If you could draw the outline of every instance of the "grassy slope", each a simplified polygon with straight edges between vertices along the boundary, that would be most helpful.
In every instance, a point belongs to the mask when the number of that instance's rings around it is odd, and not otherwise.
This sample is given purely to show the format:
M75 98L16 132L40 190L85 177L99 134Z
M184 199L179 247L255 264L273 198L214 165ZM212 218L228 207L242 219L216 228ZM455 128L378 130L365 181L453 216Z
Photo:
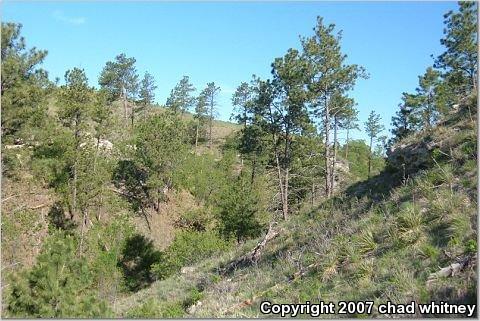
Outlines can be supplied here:
M117 316L167 317L172 316L209 317L233 317L260 316L259 304L264 298L277 303L288 302L358 300L374 300L378 304L388 300L398 303L407 303L412 300L422 303L433 300L468 303L476 302L476 280L475 265L477 217L476 210L476 128L464 108L430 132L423 132L407 138L399 144L390 157L390 168L369 180L351 186L341 194L317 207L306 210L279 225L280 235L266 246L263 256L257 264L239 269L228 275L222 275L217 272L223 265L253 248L258 240L253 240L232 251L203 262L168 279L154 283L151 287L121 299L114 305ZM468 262L462 270L451 277L438 277L427 283L429 276L441 268L462 260ZM402 156L406 166L402 167Z

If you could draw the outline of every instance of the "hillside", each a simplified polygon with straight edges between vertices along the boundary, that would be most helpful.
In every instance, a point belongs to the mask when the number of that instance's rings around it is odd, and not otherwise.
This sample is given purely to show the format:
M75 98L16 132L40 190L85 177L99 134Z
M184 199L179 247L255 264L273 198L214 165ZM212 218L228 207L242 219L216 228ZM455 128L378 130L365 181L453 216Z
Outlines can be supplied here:
M44 237L48 234L50 216L58 198L50 188L39 179L38 169L31 167L34 156L33 146L22 144L4 144L2 153L4 158L3 164L2 197L3 226L2 231L2 264L7 271L11 268L30 267L34 262L41 248ZM159 248L166 248L173 238L175 221L179 218L180 214L197 207L190 193L172 192L167 202L154 222L151 231L147 227L143 219L135 217L135 224L139 230L152 239ZM240 126L236 124L219 120L213 120L213 148L209 149L205 140L199 143L198 154L213 154L216 158L221 152L221 147L232 134L239 130ZM122 137L109 137L115 150ZM56 106L52 101L49 106L49 113L56 118ZM165 108L151 106L152 114L164 112ZM122 123L121 117L119 113L115 122ZM184 119L188 120L192 118L190 114L186 114Z
M336 317L383 318L412 317L477 317L478 189L477 111L478 81L477 2L459 2L458 9L443 14L442 53L415 80L418 70L404 70L411 79L403 86L416 89L392 96L389 90L405 80L394 77L400 59L375 59L370 71L351 60L343 50L342 30L318 16L309 34L298 36L298 44L265 64L271 75L242 80L233 70L221 68L221 73L232 73L231 78L221 77L210 64L199 62L204 74L189 68L195 78L185 75L171 88L164 88L182 69L171 60L173 74L161 68L159 53L154 65L146 66L151 51L130 47L127 33L120 48L139 54L138 58L111 51L96 79L89 79L91 70L73 66L65 67L64 78L52 80L42 65L49 52L27 44L20 22L2 22L1 92L2 160L1 245L2 318L88 318ZM214 119L227 98L232 102L231 123ZM421 41L406 65L422 61L415 51L434 48ZM155 103L158 90L169 93L164 106ZM65 43L63 37L51 37L53 51ZM423 25L401 31L410 39ZM70 64L73 58L66 54L58 63ZM390 124L384 119L398 103ZM239 85L233 90L224 82L227 78ZM242 58L238 65L246 67L252 61ZM357 83L370 81L369 87L357 87ZM194 49L182 52L190 56L199 50ZM150 41L150 29L141 32ZM398 3L412 11L411 3ZM357 132L362 131L366 139L358 139ZM93 29L77 28L90 35ZM287 39L283 30L278 42ZM188 32L203 30L197 25Z
M261 317L259 302L266 300L276 303L301 303L318 300L329 301L374 300L376 305L389 301L396 303L443 301L475 304L476 298L477 212L476 123L468 117L466 105L432 129L407 137L395 145L388 159L388 169L366 181L354 184L332 199L300 213L287 222L279 222L274 228L279 235L267 243L259 260L227 272L224 267L252 249L262 238L249 241L230 252L218 255L193 266L183 268L181 272L165 280L154 283L149 288L118 300L115 304L115 314L122 317ZM389 317L380 314L374 309L372 316Z

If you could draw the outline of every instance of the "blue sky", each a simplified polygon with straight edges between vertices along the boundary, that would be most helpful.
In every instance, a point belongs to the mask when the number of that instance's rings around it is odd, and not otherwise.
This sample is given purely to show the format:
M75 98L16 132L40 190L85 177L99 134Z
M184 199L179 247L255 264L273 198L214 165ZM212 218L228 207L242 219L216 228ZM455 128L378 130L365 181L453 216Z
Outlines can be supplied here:
M362 126L372 108L380 114L387 129L400 101L401 92L415 90L419 76L433 61L431 55L437 56L443 50L440 44L443 27L443 14L457 7L456 2L192 2L16 2L5 0L2 4L2 21L21 22L27 45L50 51L43 65L49 72L51 80L58 76L62 80L66 70L75 67L84 68L91 84L97 86L98 76L106 62L122 52L137 59L137 69L141 75L147 70L155 77L158 87L156 94L157 102L164 103L171 89L184 75L189 75L199 92L209 81L215 81L222 89L220 102L220 118L227 121L232 109L230 97L240 82L250 80L252 74L269 78L272 60L286 53L288 48L300 48L299 35L310 36L318 16L323 16L326 23L335 23L338 29L343 29L342 51L348 55L348 62L365 66L371 78L359 81L351 94L358 104ZM357 132L352 136L365 139L365 133Z

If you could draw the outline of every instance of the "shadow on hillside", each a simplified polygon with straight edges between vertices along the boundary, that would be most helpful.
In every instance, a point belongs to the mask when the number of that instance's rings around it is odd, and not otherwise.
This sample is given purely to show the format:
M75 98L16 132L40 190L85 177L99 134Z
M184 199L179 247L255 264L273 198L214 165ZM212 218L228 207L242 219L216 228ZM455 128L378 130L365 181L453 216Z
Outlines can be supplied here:
M55 202L50 209L47 215L49 225L53 226L54 228L63 230L69 232L73 232L77 225L71 218L67 217L63 205L59 202Z
M376 202L381 200L387 195L391 192L391 190L401 185L402 183L401 170L397 169L386 168L385 170L367 180L358 182L351 185L345 190L345 195L351 197L364 198L362 197L368 196L372 201Z
M155 249L153 242L142 235L137 234L127 239L126 243L122 252L122 256L117 265L122 268L125 278L125 284L130 291L137 291L147 286L156 280L152 272L152 268L155 263L159 263L162 257L161 252Z

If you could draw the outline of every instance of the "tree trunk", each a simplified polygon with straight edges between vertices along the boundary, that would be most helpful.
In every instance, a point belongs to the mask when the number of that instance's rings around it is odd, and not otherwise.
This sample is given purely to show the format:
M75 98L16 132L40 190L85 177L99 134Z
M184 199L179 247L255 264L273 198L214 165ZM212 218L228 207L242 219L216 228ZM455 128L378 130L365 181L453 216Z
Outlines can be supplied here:
M72 218L76 215L77 201L77 184L78 176L77 172L78 158L80 143L79 141L80 137L80 133L78 128L79 126L79 116L77 113L75 121L75 158L73 166L73 181L72 202L72 212L71 214Z
M284 220L287 220L288 216L288 204L289 182L289 178L290 156L290 130L288 126L287 126L285 134L285 146L284 155L285 159L284 164L284 170L285 174L284 181L284 195L283 216Z
M345 158L348 162L348 152L349 144L348 146L349 142L349 129L347 126L346 139L346 147Z
M284 187L284 197L283 212L283 216L284 220L287 220L288 216L288 210L289 212L288 203L288 196L289 178L289 170L288 165L285 170Z
M368 178L370 178L371 174L371 161L372 151L373 137L371 137L370 140L369 154L368 161Z
M257 159L257 157L255 153L253 156L252 165L251 182L252 186L253 185L255 177L256 172L256 168L257 164L256 165Z
M260 258L267 243L279 235L279 231L273 227L277 224L275 223L271 223L267 232L262 241L257 244L251 251L244 255L228 263L226 267L219 272L223 275L230 273L238 268L250 265L253 263L257 262Z
M82 220L81 235L79 247L79 254L82 255L83 253L83 247L85 230L87 223L88 219L88 215L86 209L82 210Z
M314 205L315 191L315 184L312 180L311 193L311 203L312 207Z
M332 166L331 169L331 192L333 192L335 187L335 170L337 154L337 132L338 128L337 125L338 125L337 121L337 117L335 115L334 120L334 142L333 140L334 148L333 157L331 165Z
M131 126L133 130L134 124L134 110L132 105L131 116Z
M197 155L198 142L199 130L199 120L197 120L196 130L195 143L195 155Z
M128 120L127 103L126 90L124 86L122 86L122 96L124 111L124 116L126 122Z
M76 208L77 190L77 166L76 161L73 167L73 186L72 205L72 219L76 214Z
M246 129L247 125L247 112L245 107L244 110L244 118L243 116L244 122L244 129Z
M285 197L284 185L282 181L281 166L280 167L279 154L276 139L275 132L272 132L272 142L274 150L275 159L277 170L279 184L280 194L282 206L282 213L284 218L286 218L288 214L287 212L288 210L288 205L285 205L288 200ZM270 119L272 124L274 123L273 119L273 114L271 108L271 106L269 106L269 111Z
M282 207L282 213L284 218L286 216L285 211L285 205L286 199L285 201L284 186L281 172L281 168L278 154L278 150L276 145L276 141L275 134L272 134L273 145L274 147L274 151L278 177L280 194Z
M98 157L99 152L99 148L100 140L101 139L100 136L97 136L97 140L95 152L94 157L93 166L93 170L94 174L96 170L96 165Z
M275 147L275 156L277 171L279 183L279 187L281 199L282 207L282 213L285 218L285 201L284 197L285 197L284 191L284 187L281 173L281 169L278 156L278 152L277 151Z
M330 182L330 157L329 134L329 128L330 120L329 116L330 111L329 109L327 96L325 93L325 99L324 97L325 105L325 116L324 120L325 136L325 193L327 198L331 195Z
M212 97L210 109L210 114L209 131L209 149L213 148L212 147L212 136L213 118L213 110L214 106L213 105L213 97Z

